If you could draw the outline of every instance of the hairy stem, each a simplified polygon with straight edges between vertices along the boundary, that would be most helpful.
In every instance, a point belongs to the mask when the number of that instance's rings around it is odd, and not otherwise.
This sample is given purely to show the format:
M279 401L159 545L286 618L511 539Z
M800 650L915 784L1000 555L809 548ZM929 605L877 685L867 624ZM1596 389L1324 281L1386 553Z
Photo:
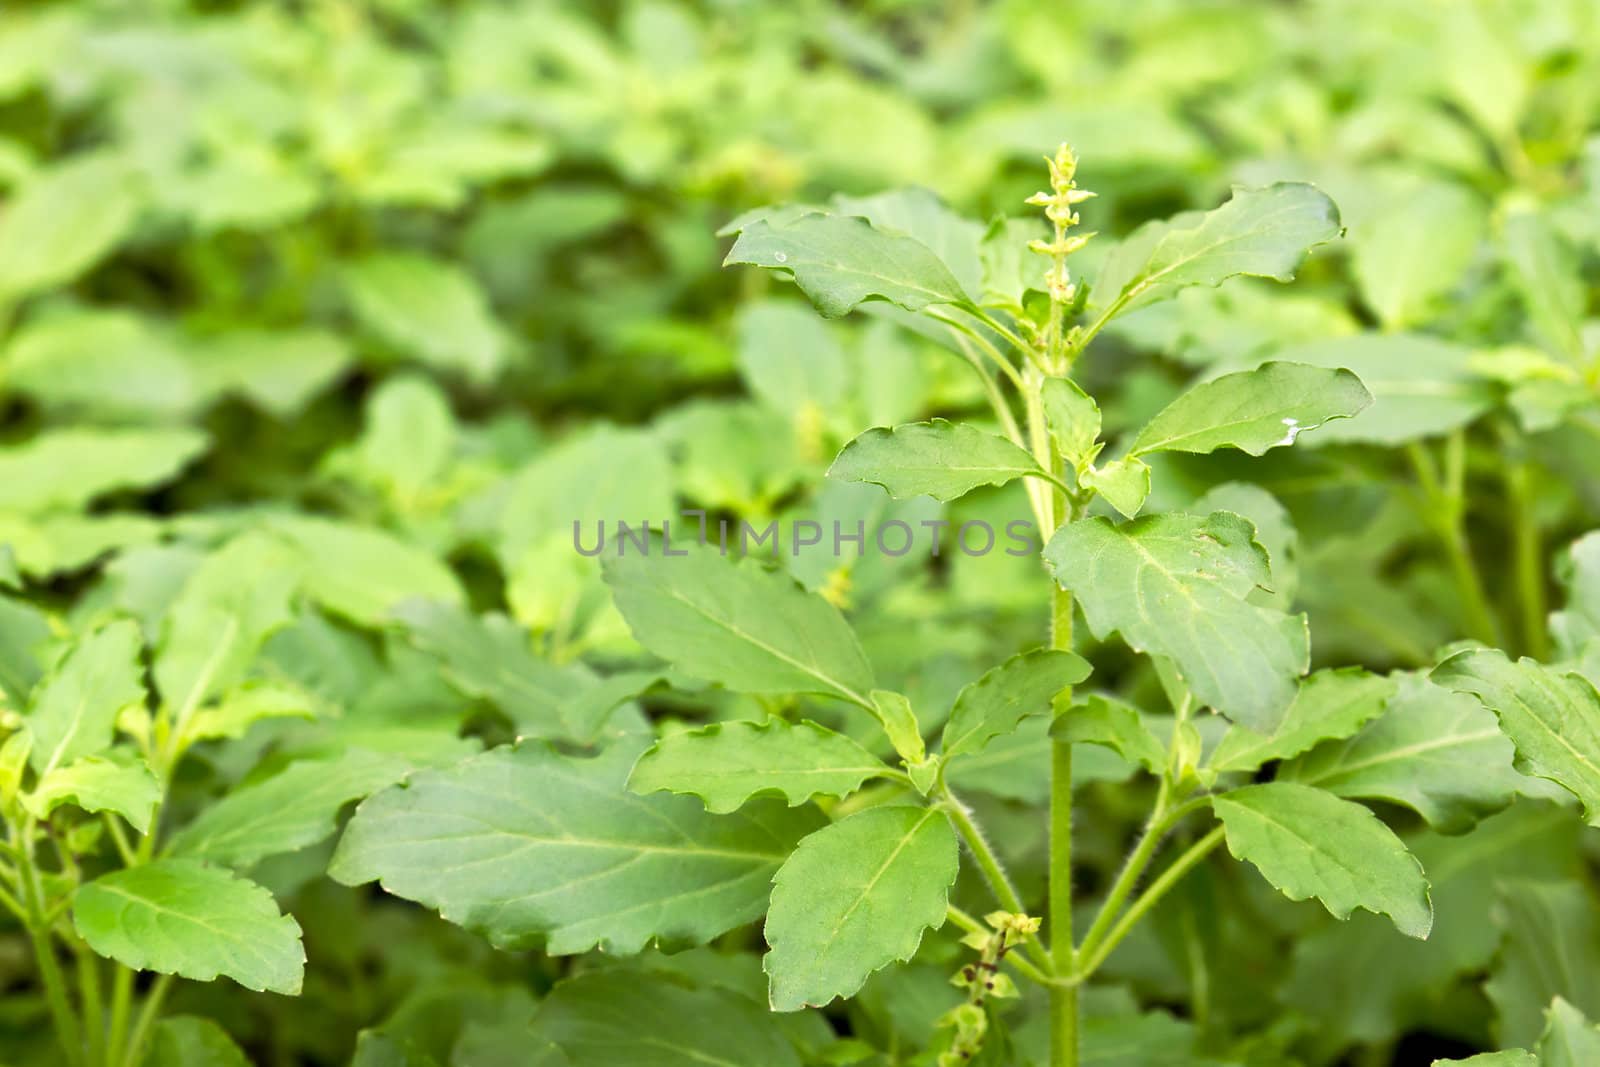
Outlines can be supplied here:
M1087 980L1151 909L1200 862L1224 840L1224 830L1220 825L1195 842L1158 876L1115 925L1091 954L1087 954L1073 975L1080 981Z
M945 787L941 805L972 853L1001 906L1012 913L1024 914L1026 910L1018 892L964 803ZM1032 952L1041 965L1048 967L1051 961L1034 939L1030 939L1025 945L1026 950Z

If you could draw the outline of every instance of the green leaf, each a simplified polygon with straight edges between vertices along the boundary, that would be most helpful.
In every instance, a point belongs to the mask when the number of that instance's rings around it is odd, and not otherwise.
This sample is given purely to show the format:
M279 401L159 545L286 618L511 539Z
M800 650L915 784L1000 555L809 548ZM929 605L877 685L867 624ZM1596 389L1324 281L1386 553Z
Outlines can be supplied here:
M171 480L208 447L206 435L186 429L62 429L36 434L25 443L0 450L0 511L36 514L52 510L77 511L96 498L116 490L153 487Z
M1430 679L1439 686L1477 697L1498 718L1500 727L1515 747L1515 768L1523 773L1555 782L1578 797L1590 825L1600 825L1600 696L1588 680L1577 674L1562 672L1525 657L1515 662L1498 650L1478 649L1459 652L1434 669Z
M1511 277L1536 335L1550 351L1576 363L1585 359L1585 346L1580 331L1587 313L1588 291L1583 283L1579 255L1538 211L1519 209L1505 214L1502 235L1505 257L1511 269Z
M53 635L49 618L43 612L24 601L0 594L0 693L11 706L20 708L27 706L29 695L45 670L40 655L52 641Z
M142 704L145 696L140 659L141 637L137 624L124 620L111 623L81 638L72 648L54 672L37 689L26 721L34 740L29 762L40 776L111 747L116 716L123 708Z
M191 371L209 394L224 393L241 397L282 421L302 411L315 396L323 392L345 373L355 358L350 346L340 335L321 329L301 329L274 331L243 329L204 338L190 355Z
M111 872L79 887L73 901L74 928L95 952L136 970L151 970L203 982L226 976L248 989L297 995L301 989L305 958L298 925L292 917L280 913L269 891L225 870L187 859L166 859Z
M1422 868L1398 837L1367 808L1306 785L1275 782L1248 786L1214 798L1212 806L1224 825L1229 850L1235 857L1252 863L1277 888L1293 901L1317 897L1334 917L1346 920L1356 907L1389 916L1402 934L1425 940L1434 919Z
M1135 456L1109 461L1098 468L1092 466L1079 473L1079 480L1082 485L1097 492L1115 509L1126 518L1134 518L1142 508L1150 492L1150 468Z
M1452 1064L1461 1067L1540 1067L1540 1059L1533 1054L1524 1050L1515 1049L1481 1054L1461 1060L1448 1060L1440 1059L1432 1061L1432 1067L1447 1067Z
M690 989L665 977L612 969L586 973L559 983L542 1003L528 1037L551 1041L573 1067L798 1067L802 1062L775 1018L747 998L718 988Z
M294 718L311 719L316 717L315 697L293 686L256 680L244 683L222 696L215 704L201 708L190 720L183 734L185 744L206 739L243 737L256 722L274 718Z
M968 424L936 420L868 430L849 442L828 469L828 477L851 482L867 482L883 486L897 500L926 494L942 501L954 500L983 485L1002 485L1024 474L1043 474L1031 455L1003 437L981 431Z
M1289 759L1324 741L1349 737L1382 713L1400 687L1396 680L1354 668L1319 671L1303 679L1294 700L1274 734L1267 736L1240 725L1231 726L1209 758L1208 769L1217 772L1252 772L1269 761Z
M1225 511L1203 517L1173 513L1148 517L1118 527L1105 518L1086 519L1060 528L1045 549L1045 560L1061 586L1079 597L1091 629L1101 640L1118 631L1131 648L1171 659L1201 702L1260 732L1274 732L1297 693L1297 679L1308 667L1306 620L1249 603L1247 594L1270 583L1268 562L1248 521Z
M145 762L135 756L114 753L111 757L87 756L43 774L32 792L23 796L23 803L36 818L47 820L54 809L65 803L70 803L86 812L114 812L121 815L142 835L148 831L163 790Z
M786 220L775 216L745 225L723 264L750 264L788 272L826 318L842 317L865 300L885 300L914 312L931 305L960 303L966 298L960 283L935 253L916 239L881 232L862 218L813 213Z
M1486 207L1476 194L1453 182L1430 181L1420 183L1384 203L1379 211L1351 232L1352 272L1365 304L1373 310L1386 330L1392 331L1427 322L1438 303L1450 293L1471 265L1485 234Z
M1500 950L1484 989L1498 1016L1496 1034L1503 1045L1533 1046L1545 1028L1544 1015L1553 998L1562 997L1574 1003L1586 1014L1600 1015L1600 931L1592 893L1578 880L1547 883L1524 880L1501 881L1493 916L1504 932Z
M957 215L931 191L922 187L908 187L865 197L838 195L833 198L833 209L838 214L864 217L875 229L887 234L899 234L914 239L932 251L958 281L963 292L972 299L979 298L983 285L983 267L980 249L986 228L977 222Z
M1050 435L1056 450L1074 470L1081 473L1087 469L1101 450L1097 446L1102 424L1101 413L1097 403L1071 379L1051 377L1042 382L1040 397Z
M754 558L732 563L708 549L686 550L688 555L667 557L656 544L651 555L631 554L605 560L604 571L618 607L642 646L688 673L742 692L770 694L815 693L840 698L871 709L872 670L855 636L838 610L821 596L809 594L785 574L765 569Z
M770 947L764 961L773 1011L792 1011L855 995L871 973L893 962L909 960L917 950L925 929L944 923L949 889L958 873L958 846L954 830L941 810L887 805L856 813L805 838L776 875L764 934Z
M1539 1067L1584 1067L1600 1062L1600 1027L1595 1026L1584 1014L1562 997L1556 996L1546 1014L1546 1027L1539 1044Z
M1114 750L1124 758L1140 765L1153 774L1164 774L1168 764L1167 750L1152 732L1139 709L1122 701L1099 694L1092 694L1083 702L1075 705L1056 719L1049 734L1057 740L1100 745Z
M1418 334L1359 334L1280 349L1274 358L1284 361L1352 371L1374 399L1367 408L1351 418L1324 425L1310 441L1319 446L1341 443L1361 443L1393 446L1444 434L1469 424L1496 404L1496 388L1470 366L1471 349Z
M142 205L128 164L109 152L79 157L40 172L10 199L0 217L0 303L71 281L109 253L131 229Z
M1277 183L1260 189L1235 188L1231 199L1211 212L1189 212L1163 223L1152 224L1136 232L1108 255L1093 289L1098 305L1128 310L1166 299L1189 285L1215 286L1239 274L1289 281L1312 248L1337 238L1341 232L1337 207L1314 186L1301 183Z
M459 606L418 600L401 603L393 612L417 647L438 658L449 683L467 695L488 701L500 709L515 725L521 736L565 739L584 744L591 743L612 708L641 688L647 688L658 676L653 673L624 680L621 691L606 703L595 691L600 685L574 669L563 670L533 655L531 636L510 620L494 615L475 616Z
M296 554L278 539L254 530L238 536L208 556L190 575L168 609L154 662L154 677L163 702L175 710L175 728L186 731L196 711L207 701L237 685L252 665L268 636L291 622L291 599L297 587ZM253 577L248 583L239 580L245 573Z
M373 254L346 267L343 278L354 313L364 326L399 351L441 370L458 372L474 383L485 384L497 377L506 359L507 340L490 311L486 297L472 276L452 264L409 253Z
M662 791L699 796L709 811L723 813L735 811L753 797L776 792L794 807L817 795L840 797L853 793L868 778L889 773L889 767L853 740L808 720L795 724L777 718L761 723L739 722L718 723L663 738L641 757L629 776L628 789L641 794Z
M448 398L438 386L425 378L407 376L387 379L365 401L363 434L350 448L329 454L323 465L332 474L356 480L383 493L400 512L416 509L418 502L446 480L446 473L456 449L458 429Z
M1569 547L1558 573L1568 596L1565 610L1553 613L1550 619L1550 628L1562 659L1580 659L1591 645L1600 640L1600 531L1594 531L1580 538Z
M273 518L270 528L282 534L300 550L302 587L307 595L332 612L374 629L389 622L392 610L402 602L414 598L456 604L465 598L453 571L430 553L374 527L307 516Z
M197 1016L178 1015L161 1019L153 1030L148 1051L143 1060L144 1067L168 1067L181 1063L187 1067L251 1067L250 1062L224 1029L212 1020Z
M1065 689L1084 681L1093 670L1087 661L1070 652L1036 649L1013 657L964 688L957 697L943 731L940 751L946 761L961 755L979 753L993 737L1011 733L1025 717L1050 712L1052 700Z
M1159 451L1206 453L1231 446L1256 457L1275 447L1292 445L1299 434L1315 429L1331 420L1352 417L1369 405L1373 399L1355 375L1345 370L1332 370L1300 364L1269 362L1256 369L1228 374L1195 386L1161 411L1140 432L1129 451L1133 456Z
M409 763L394 757L353 748L332 759L299 759L270 777L244 784L208 806L170 841L170 852L245 870L267 856L296 851L326 839L335 832L338 813L346 805L398 782L410 769Z
M1343 797L1384 800L1410 807L1442 833L1462 833L1483 817L1509 805L1525 780L1512 768L1513 748L1488 711L1470 697L1433 685L1420 675L1407 675L1381 717L1350 739L1320 746L1281 769L1277 778L1311 784Z
M908 697L898 692L883 690L874 690L869 694L873 712L895 752L908 764L914 765L923 764L927 755L920 722Z
M797 420L807 411L819 416L828 414L842 404L851 386L850 367L845 353L831 327L809 309L796 302L761 301L742 308L737 320L739 370L751 393L767 407Z
M656 795L642 797L625 792L625 782L635 754L619 744L593 760L564 757L541 743L494 749L448 769L418 772L401 785L364 800L349 823L328 872L348 886L378 879L387 891L440 911L445 919L484 933L499 947L523 948L543 938L550 954L573 954L601 945L608 952L633 953L655 939L705 942L762 914L771 877L801 837L819 825L815 810L757 801L730 815L709 815L697 799Z

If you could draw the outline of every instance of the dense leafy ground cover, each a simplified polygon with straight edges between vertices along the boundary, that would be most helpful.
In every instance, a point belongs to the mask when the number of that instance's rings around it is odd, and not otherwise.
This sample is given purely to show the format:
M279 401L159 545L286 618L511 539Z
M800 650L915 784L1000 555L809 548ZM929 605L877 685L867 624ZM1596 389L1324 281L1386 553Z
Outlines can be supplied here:
M0 340L6 420L0 451L0 970L4 1064L650 1067L959 1064L1143 1067L1600 1064L1600 914L1594 885L1600 756L1600 341L1592 316L1600 204L1600 13L1589 0L1048 3L463 2L76 3L0 8ZM670 519L674 545L617 534Z

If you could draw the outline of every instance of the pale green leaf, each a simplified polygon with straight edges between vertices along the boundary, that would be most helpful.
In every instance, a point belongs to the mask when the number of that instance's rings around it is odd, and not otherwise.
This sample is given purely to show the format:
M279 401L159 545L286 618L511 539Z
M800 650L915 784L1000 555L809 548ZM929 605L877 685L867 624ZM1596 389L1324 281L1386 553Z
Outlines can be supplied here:
M792 1011L854 995L873 972L893 962L911 959L927 929L944 923L948 893L958 871L958 847L955 833L943 812L929 808L885 806L856 813L805 838L776 875L765 931L770 950L764 960L771 1005L775 1011Z
M1600 825L1600 696L1588 679L1524 658L1514 662L1498 650L1476 649L1459 652L1434 669L1430 679L1439 686L1474 696L1496 715L1501 729L1515 747L1515 767L1523 773L1556 782L1578 798L1591 825Z
M1132 456L1161 451L1207 453L1227 446L1258 457L1271 448L1291 445L1301 433L1312 431L1330 420L1354 417L1373 400L1356 376L1345 370L1334 370L1293 363L1269 362L1256 369L1230 374L1196 385L1155 416L1140 432L1130 450Z
M1277 888L1293 901L1317 897L1334 917L1345 920L1357 908L1388 915L1402 934L1421 939L1428 937L1433 919L1427 883L1420 865L1394 833L1367 808L1306 785L1275 782L1248 786L1214 798L1213 807L1224 826L1228 847L1235 857L1252 863Z
M276 718L295 718L310 719L316 716L315 697L293 686L251 679L226 693L214 703L200 708L189 721L183 732L184 744L205 739L243 737L256 722Z
M12 197L0 214L0 302L71 281L109 253L135 224L141 201L128 163L110 153L81 156L40 172Z
M847 357L831 327L808 308L796 302L763 301L744 306L737 319L739 371L750 391L768 408L796 419L808 411L816 418L832 412L843 402L851 383Z
M23 796L23 803L34 816L42 820L63 803L69 803L87 812L114 812L123 816L134 829L146 834L163 790L144 761L134 756L114 753L109 756L87 756L43 774L32 791Z
M304 409L315 396L329 388L350 366L355 357L348 343L336 333L318 328L274 331L242 329L198 339L190 345L189 363L193 374L208 392L240 396L278 419L287 419Z
M931 305L961 303L965 298L961 284L931 248L914 239L882 232L860 217L808 214L786 220L775 216L745 225L723 264L750 264L788 272L826 318L843 316L865 300L883 299L913 312Z
M267 856L296 851L322 841L333 834L339 812L346 804L363 798L400 780L410 769L409 763L392 756L352 748L334 758L297 760L270 777L246 783L208 805L171 840L170 852L245 870Z
M345 268L344 283L355 314L364 326L402 353L442 370L454 371L481 385L494 380L506 359L507 341L501 327L493 318L485 295L471 275L449 263L410 253L389 252L371 255Z
M1163 300L1190 285L1216 286L1228 278L1243 274L1289 281L1312 248L1340 236L1339 213L1330 199L1314 187L1301 183L1278 183L1259 189L1235 188L1230 201L1207 213L1190 212L1138 231L1108 256L1093 290L1098 306L1126 310Z
M42 776L59 767L65 767L83 757L98 754L110 746L118 713L126 707L142 704L145 696L140 659L141 637L137 624L124 620L111 623L79 639L58 666L36 689L26 721L35 741L29 759L36 772Z
M1484 990L1498 1017L1495 1032L1503 1045L1533 1046L1545 1028L1545 1014L1555 997L1565 998L1587 1014L1600 1015L1600 930L1592 892L1580 881L1541 882L1529 880L1501 881L1492 917L1504 935Z
M0 449L0 511L38 513L53 510L78 510L96 498L116 490L153 487L171 480L208 447L205 434L187 429L84 429L54 429L34 436L25 443Z
M922 764L926 757L926 748L919 720L909 698L902 693L885 690L872 690L869 695L872 710L895 752L908 764Z
M800 1067L801 1060L776 1019L755 1002L721 988L690 989L663 976L613 970L585 973L559 983L542 1003L529 1033L523 1038L522 1056L536 1037L558 1046L572 1067Z
M1319 671L1302 680L1297 694L1276 731L1267 736L1240 725L1232 725L1209 757L1208 769L1217 772L1252 772L1268 761L1290 759L1324 741L1349 737L1382 713L1400 687L1396 680L1355 668Z
M148 1050L143 1062L144 1067L172 1067L180 1064L184 1067L251 1067L250 1062L224 1029L211 1019L197 1016L179 1015L161 1019L154 1028Z
M1037 649L1013 657L964 688L957 697L943 731L940 754L947 760L980 752L993 737L1011 733L1025 717L1050 713L1053 699L1064 690L1085 680L1092 669L1087 661L1069 652Z
M374 527L309 516L273 518L269 527L282 534L300 550L300 571L304 593L330 611L365 626L378 627L387 622L393 609L403 601L417 598L455 604L464 600L462 589L452 570L428 551Z
M195 712L213 697L234 687L243 679L269 635L291 622L291 599L297 587L296 554L278 539L257 530L238 536L207 556L193 572L167 610L154 662L154 677L162 700L174 710L176 728L186 731ZM241 581L241 575L251 575L251 581Z
M1392 446L1443 434L1467 425L1495 405L1496 392L1492 384L1472 369L1470 349L1421 334L1361 334L1279 349L1274 355L1275 360L1351 370L1373 397L1371 405L1353 417L1324 425L1307 443L1322 445L1353 442Z
M1186 684L1203 703L1260 732L1274 732L1297 692L1297 680L1308 667L1308 644L1305 619L1249 603L1248 593L1270 583L1269 564L1249 522L1226 511L1203 517L1173 514L1146 517L1119 527L1102 517L1079 521L1061 528L1046 547L1044 556L1058 583L1078 597L1093 632L1103 639L1115 631L1134 649L1172 659Z
M1549 350L1569 360L1580 361L1585 358L1585 347L1580 331L1587 313L1588 293L1584 284L1578 255L1541 214L1528 210L1514 210L1505 216L1502 234L1505 257L1511 269L1511 277L1538 337Z
M790 576L764 568L753 558L733 563L709 549L680 549L687 555L667 557L657 544L652 555L628 554L605 560L605 574L619 608L641 645L688 673L745 693L815 693L837 697L871 709L872 670L855 636L837 608L818 595L807 593Z
M1352 272L1363 299L1387 330L1392 331L1427 322L1438 303L1457 285L1469 267L1485 235L1487 210L1480 198L1458 183L1431 181L1418 184L1385 202L1378 212L1351 232Z
M699 796L709 811L720 813L735 811L753 797L776 792L793 807L817 795L841 797L856 791L866 779L890 773L886 765L852 739L807 720L794 725L780 718L761 723L739 722L714 723L696 730L672 734L659 741L639 759L629 778L628 788L640 794L662 791Z
M1578 1009L1562 997L1556 996L1546 1014L1546 1027L1539 1043L1539 1067L1587 1067L1600 1062L1600 1028L1595 1025Z
M1480 1054L1459 1060L1453 1059L1449 1060L1439 1059L1433 1061L1431 1067L1495 1067L1541 1067L1540 1060L1533 1053L1517 1049Z
M439 488L455 452L458 429L447 397L437 385L425 378L405 376L386 380L365 401L363 434L350 448L330 454L323 465L330 473L361 482L382 492L401 510L413 509L426 494Z
M619 744L594 759L567 758L540 743L491 750L448 769L418 772L402 784L365 800L350 821L328 872L350 886L378 879L386 890L439 911L448 920L484 933L498 946L517 949L543 940L551 954L573 954L599 945L612 952L634 953L653 940L707 941L762 914L772 876L800 838L819 825L815 810L759 800L730 815L709 815L700 801L686 797L629 794L624 785L635 754Z
M1056 450L1073 470L1081 472L1087 469L1099 453L1097 445L1102 423L1100 410L1095 400L1069 378L1046 378L1041 387L1040 397L1049 432Z
M149 970L205 982L224 975L248 989L294 995L300 993L305 959L298 925L291 916L281 914L269 891L228 871L188 859L164 859L106 874L77 888L72 907L75 930L95 952L136 970Z
M1125 518L1134 518L1142 508L1150 492L1150 468L1142 461L1134 456L1109 461L1097 468L1091 466L1079 474L1079 481L1084 487L1094 490Z
M1100 694L1093 694L1056 718L1050 732L1052 738L1076 743L1100 745L1113 750L1129 761L1140 765L1152 774L1163 774L1168 764L1168 755L1165 747L1151 730L1139 709L1122 701Z
M1412 808L1443 833L1461 833L1485 816L1510 804L1525 781L1512 767L1513 747L1497 727L1494 717L1471 697L1436 686L1419 675L1406 675L1381 716L1349 739L1321 745L1279 770L1278 778L1316 786L1343 797L1384 800Z
M983 485L1002 485L1022 475L1043 473L1030 454L1008 440L966 424L935 420L867 430L847 444L827 471L831 479L879 484L898 500L927 494L941 501L953 500Z

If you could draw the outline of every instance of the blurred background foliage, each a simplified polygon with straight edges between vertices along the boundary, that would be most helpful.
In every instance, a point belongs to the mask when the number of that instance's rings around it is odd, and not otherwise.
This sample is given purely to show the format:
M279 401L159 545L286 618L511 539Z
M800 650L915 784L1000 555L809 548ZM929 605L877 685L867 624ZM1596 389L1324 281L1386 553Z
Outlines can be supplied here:
M517 662L581 690L637 654L590 562L572 554L569 518L655 520L690 506L730 519L938 517L937 504L891 505L877 490L822 481L836 447L866 427L981 407L978 384L944 346L881 309L832 324L755 270L722 271L719 226L757 206L925 186L966 218L960 241L1003 214L1036 222L1020 201L1040 184L1041 156L1065 138L1079 150L1085 229L1098 230L1078 273L1142 221L1221 202L1231 184L1310 179L1339 203L1348 235L1284 290L1262 282L1196 291L1118 322L1082 367L1115 429L1140 422L1190 379L1283 353L1355 367L1379 400L1360 433L1252 460L1169 459L1161 507L1211 496L1254 518L1283 568L1276 594L1309 611L1319 663L1418 668L1471 627L1450 538L1484 564L1493 635L1519 651L1548 651L1542 605L1515 605L1513 558L1529 552L1541 595L1560 601L1549 560L1600 516L1600 330L1592 316L1600 223L1600 9L1590 0L1139 0L1123 3L683 0L620 2L9 0L0 11L0 331L0 529L35 602L61 632L124 612L154 624L206 551L241 528L273 529L297 554L306 605L266 647L267 664L343 715L252 732L189 782L194 807L265 760L354 737L451 753L519 731L516 700L463 678L447 647L385 614L404 595L470 604ZM1483 1048L1513 1011L1480 985L1518 908L1494 905L1493 872L1565 879L1578 852L1570 833L1521 809L1476 831L1511 843L1462 862L1459 919L1403 966L1392 930L1359 923L1360 934L1246 885L1207 879L1154 935L1121 951L1101 1012L1198 1003L1243 1062L1392 1062L1420 1032ZM265 1063L342 1062L364 1026L457 1064L463 1042L525 1012L563 964L540 956L504 956L418 910L379 903L320 878L326 851L256 873L292 904L311 946L307 996L291 1002L196 986L179 1003L221 1021ZM883 676L930 708L1040 631L1036 563L996 557L889 558L785 560L799 579L847 606ZM1041 726L961 772L1025 880L1039 881L1045 741ZM916 965L876 979L849 1012L867 1063L919 1047L950 997L947 940ZM1116 865L1133 806L1107 791L1084 829L1085 884ZM657 721L736 715L746 697L652 695ZM1024 516L1020 491L964 499L947 518ZM1148 1014L1129 1065L1191 1024ZM1428 489L1434 441L1467 489L1452 499ZM0 1016L23 1048L38 999L21 993ZM1112 660L1097 674L1150 697L1158 683ZM1133 770L1099 749L1087 778L1126 779ZM652 957L636 966L709 975L711 963ZM752 955L733 953L719 982L745 989ZM1196 971L1198 943L1217 944L1223 974ZM1205 898L1226 893L1249 904L1220 914Z

